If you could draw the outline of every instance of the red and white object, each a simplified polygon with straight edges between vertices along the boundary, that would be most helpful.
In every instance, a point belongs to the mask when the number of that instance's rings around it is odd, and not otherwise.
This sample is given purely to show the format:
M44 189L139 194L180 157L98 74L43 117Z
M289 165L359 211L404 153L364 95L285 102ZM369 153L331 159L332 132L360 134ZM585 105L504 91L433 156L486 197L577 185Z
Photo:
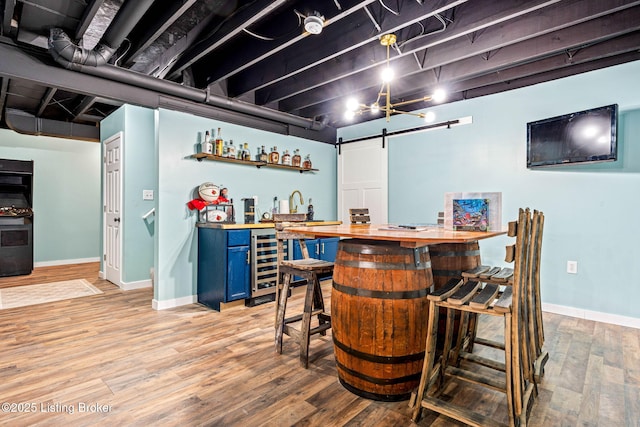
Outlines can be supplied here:
M210 182L205 182L199 186L199 194L201 199L207 202L213 202L218 199L220 194L220 190L218 186Z

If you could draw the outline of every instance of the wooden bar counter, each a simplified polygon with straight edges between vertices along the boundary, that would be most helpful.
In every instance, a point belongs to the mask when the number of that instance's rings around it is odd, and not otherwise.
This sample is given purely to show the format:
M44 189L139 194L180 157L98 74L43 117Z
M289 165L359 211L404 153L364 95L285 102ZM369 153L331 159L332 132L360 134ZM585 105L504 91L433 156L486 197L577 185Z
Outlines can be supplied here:
M478 240L505 234L505 231L478 232L445 230L440 227L429 227L422 231L390 229L390 225L356 225L345 224L329 226L291 226L287 230L315 237L343 237L339 244L334 268L331 303L332 332L335 356L339 379L344 387L356 394L370 399L388 401L406 400L418 384L424 356L428 310L427 296L434 287L434 270L437 264L453 260L456 265L471 269L480 263ZM429 252L437 252L438 245L444 248L434 261ZM460 274L459 270L449 269L447 273Z

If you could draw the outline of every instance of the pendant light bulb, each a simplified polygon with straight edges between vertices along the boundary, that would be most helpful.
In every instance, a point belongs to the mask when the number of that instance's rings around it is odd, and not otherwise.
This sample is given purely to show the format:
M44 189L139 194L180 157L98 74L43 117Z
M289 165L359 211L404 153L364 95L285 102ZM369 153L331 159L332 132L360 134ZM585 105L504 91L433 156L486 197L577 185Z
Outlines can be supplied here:
M445 100L447 96L446 91L440 88L435 90L432 96L432 100L435 102L439 103L444 101Z
M347 111L350 111L354 112L358 110L360 106L360 105L357 99L353 98L349 98L346 103L346 107Z
M372 114L376 114L379 113L380 109L380 107L378 103L376 102L372 104L371 103L370 110Z
M427 123L431 123L435 121L436 116L434 112L433 111L429 111L425 113L424 114L424 121Z
M382 71L381 75L382 81L385 83L391 82L393 80L394 76L394 72L392 68L391 67L387 67Z

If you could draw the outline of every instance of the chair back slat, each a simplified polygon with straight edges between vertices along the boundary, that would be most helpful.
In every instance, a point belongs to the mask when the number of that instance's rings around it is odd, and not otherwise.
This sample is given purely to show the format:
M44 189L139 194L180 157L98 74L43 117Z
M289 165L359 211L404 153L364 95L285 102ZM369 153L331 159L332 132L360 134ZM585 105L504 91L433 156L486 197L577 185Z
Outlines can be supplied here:
M351 224L355 224L360 223L366 224L370 223L369 208L352 208L354 209L349 209L350 219Z

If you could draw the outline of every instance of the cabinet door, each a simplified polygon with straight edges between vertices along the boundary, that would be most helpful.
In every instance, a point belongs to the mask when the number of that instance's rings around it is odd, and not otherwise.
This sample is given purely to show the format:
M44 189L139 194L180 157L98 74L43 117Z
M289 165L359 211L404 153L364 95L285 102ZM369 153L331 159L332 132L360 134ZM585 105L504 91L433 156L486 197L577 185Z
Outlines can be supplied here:
M307 246L308 251L311 258L319 258L320 239L306 239L305 242ZM303 258L301 250L298 239L293 241L294 252L293 259L301 259Z
M250 290L250 275L249 246L235 246L227 248L227 281L226 300L231 301L240 299L249 298Z
M339 238L324 238L319 240L319 258L326 261L335 262L336 257L338 248Z

